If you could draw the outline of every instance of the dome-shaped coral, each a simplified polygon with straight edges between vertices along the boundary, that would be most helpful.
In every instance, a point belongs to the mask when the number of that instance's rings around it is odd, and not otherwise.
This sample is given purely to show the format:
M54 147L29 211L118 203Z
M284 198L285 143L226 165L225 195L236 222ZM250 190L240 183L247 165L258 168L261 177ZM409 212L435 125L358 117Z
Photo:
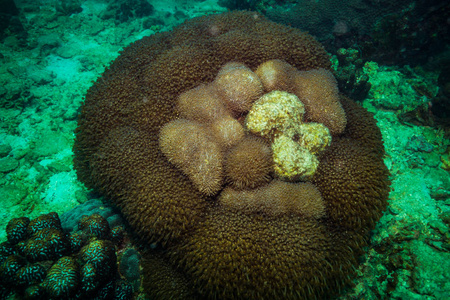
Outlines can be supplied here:
M255 101L263 94L263 86L258 76L251 70L243 64L233 62L227 64L219 71L215 80L214 84L219 94L231 110L236 113L240 113L247 112Z
M224 116L216 119L211 125L211 131L214 136L217 143L222 146L223 149L226 149L234 145L240 141L245 135L244 131L244 127L234 118L229 115Z
M228 115L224 105L220 99L215 87L211 85L202 85L182 93L178 98L177 107L181 117L187 119L203 123L211 122L217 119Z
M336 80L330 71L321 68L313 70L297 72L294 77L293 82L294 93L299 97L301 101L305 104L306 116L309 120L320 123L323 123L330 131L334 135L343 133L347 122L344 110L343 109L339 100L339 93ZM316 104L320 102L320 106Z
M266 94L256 101L253 106L246 119L246 126L249 131L267 138L272 139L278 136L283 135L295 128L302 122L305 111L303 103L295 95L282 91L273 91Z
M263 85L266 92L269 92L278 90L292 92L293 86L293 78L297 72L296 68L284 61L279 59L273 59L265 62L258 66L255 72L259 77Z
M240 190L240 189L253 188L263 185L271 180L270 174L273 170L272 154L269 146L262 140L255 137L247 137L242 140L234 147L230 150L225 159L225 176L227 180L233 188Z
M182 278L173 295L189 295L195 299L326 299L336 294L353 274L367 234L385 207L388 188L387 173L380 155L383 151L381 136L371 115L348 99L339 99L333 78L319 71L321 76L297 75L311 70L330 70L330 63L324 50L312 37L295 29L270 22L260 15L252 12L235 12L193 19L169 32L146 37L126 48L88 92L79 118L74 151L78 177L90 188L95 188L117 205L143 241L162 241L163 254L153 257L166 268L164 272L146 272L146 280L156 282L148 292L158 296L169 287L173 278ZM262 94L271 90L271 86L297 96L305 107L306 114L301 124L320 123L328 128L333 137L330 145L323 146L307 135L302 146L297 135L284 134L292 141L312 153L319 151L317 168L309 183L293 183L273 181L256 188L237 191L224 179L226 167L221 156L233 150L250 132L233 135L228 133L240 131L238 124L244 125L247 112ZM197 88L210 85L214 86L231 119L216 118L223 108L205 107L209 101L194 102L192 111L178 100ZM233 77L260 79L261 86L247 90ZM275 63L267 69L257 67L270 60L280 60L287 64ZM233 95L250 92L253 96L240 99ZM315 128L324 141L328 141L326 132ZM229 125L229 130L220 131L221 121ZM232 71L219 70L231 62ZM221 86L217 78L221 71L224 81ZM292 202L285 199L301 199ZM236 66L236 62L247 67Z

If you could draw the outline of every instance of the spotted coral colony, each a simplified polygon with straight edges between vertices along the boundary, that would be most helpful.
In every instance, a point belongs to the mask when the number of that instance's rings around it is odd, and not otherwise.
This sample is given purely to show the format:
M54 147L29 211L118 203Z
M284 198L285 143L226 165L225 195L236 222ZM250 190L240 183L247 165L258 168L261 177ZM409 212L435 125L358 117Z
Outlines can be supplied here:
M79 231L70 234L63 231L58 214L52 213L42 215L30 221L27 217L10 219L7 226L7 235L8 241L0 244L0 299L79 299L83 298L102 299L131 299L133 291L129 290L130 284L121 279L117 272L116 246L108 238L110 234L109 226L107 220L98 214L83 216L78 225Z
M372 116L351 100L339 94L327 55L319 43L305 33L269 21L257 14L249 12L233 12L193 19L169 32L145 38L129 46L88 93L78 123L74 162L78 176L88 187L97 189L118 206L142 240L149 243L160 242L163 251L149 254L146 270L147 293L156 297L187 299L323 299L337 294L353 275L357 260L367 242L367 234L383 213L389 188L388 173L382 161L384 151L380 133Z

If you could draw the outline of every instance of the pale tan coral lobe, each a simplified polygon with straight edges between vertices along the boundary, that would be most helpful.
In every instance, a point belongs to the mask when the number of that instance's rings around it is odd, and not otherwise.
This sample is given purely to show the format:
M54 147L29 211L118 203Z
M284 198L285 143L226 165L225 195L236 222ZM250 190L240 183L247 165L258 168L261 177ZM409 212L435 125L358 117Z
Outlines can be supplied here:
M326 70L299 71L289 64L281 60L272 60L262 63L254 72L244 64L237 62L227 63L220 69L214 81L209 84L203 84L181 94L178 99L177 106L180 118L165 125L160 132L160 146L167 159L183 171L190 179L200 192L208 196L220 193L219 202L226 206L241 207L237 204L240 200L246 212L261 210L272 215L275 211L305 214L318 217L321 213L306 213L304 207L316 207L315 211L324 211L318 208L323 201L319 192L311 193L311 187L299 181L307 182L314 176L319 164L318 156L331 144L332 137L329 129L323 123L335 125L332 129L334 134L342 132L345 125L345 113L337 122L333 116L342 116L342 108L337 97L337 90L331 74ZM325 81L325 91L318 89L321 78ZM326 111L310 108L315 104L324 106ZM304 116L309 115L309 120L322 122L308 122ZM285 195L289 195L291 203L287 203ZM313 195L305 198L302 193ZM312 86L307 86L310 79Z

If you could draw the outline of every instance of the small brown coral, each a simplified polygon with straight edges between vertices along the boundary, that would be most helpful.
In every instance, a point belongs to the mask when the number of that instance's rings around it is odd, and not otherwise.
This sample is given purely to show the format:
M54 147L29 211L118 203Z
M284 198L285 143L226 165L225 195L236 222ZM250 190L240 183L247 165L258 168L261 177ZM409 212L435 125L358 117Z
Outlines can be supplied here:
M204 85L204 84L182 93L178 98L177 108L182 118L203 123L210 122L228 115L225 107L215 89L213 85Z
M233 188L240 190L240 189L253 188L260 186L268 182L271 178L270 173L273 169L272 153L269 146L261 139L254 137L246 137L238 144L230 150L226 156L225 165L225 175L228 182Z
M216 119L211 125L211 131L215 138L217 143L222 146L223 149L226 149L236 144L243 138L245 134L243 126L239 122L238 120L234 118L229 115L226 115L221 118Z
M266 92L269 92L277 90L292 92L292 84L293 78L297 71L293 66L282 60L274 59L265 62L258 66L255 72L260 78Z

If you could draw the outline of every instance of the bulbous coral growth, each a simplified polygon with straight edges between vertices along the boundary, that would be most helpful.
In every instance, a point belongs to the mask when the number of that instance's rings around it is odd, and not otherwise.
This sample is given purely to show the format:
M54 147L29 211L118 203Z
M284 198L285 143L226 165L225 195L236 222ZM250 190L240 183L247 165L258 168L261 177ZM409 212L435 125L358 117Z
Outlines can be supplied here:
M295 133L296 127L302 123L305 111L303 103L295 95L282 91L273 91L266 94L255 103L246 118L246 126L250 132L272 139L279 136L288 134L292 137Z
M207 195L213 195L220 189L222 182L223 156L221 150L215 141L210 138L209 133L204 127L195 122L183 119L170 122L162 128L160 135L160 144L161 150L168 158L172 162L180 168L192 181L201 192Z
M177 108L182 118L203 123L211 122L228 114L222 101L214 86L204 84L183 93L178 97Z
M315 154L320 154L331 142L331 136L327 127L319 123L304 123L303 116L305 112L304 105L297 96L283 91L273 91L266 94L255 102L246 118L245 124L250 132L257 134L270 140L273 153L274 168L276 175L283 179L291 181L304 180L308 180L314 175L319 162Z
M278 177L289 181L307 180L311 178L315 173L319 164L319 159L305 148L290 138L284 135L275 138L272 144L274 167L276 173Z
M312 121L324 124L330 131L334 135L343 133L347 122L344 110L343 109L339 100L339 93L336 80L330 71L321 68L321 69L297 72L294 77L293 82L294 92L301 100L305 105L306 113L306 117ZM316 104L320 102L320 106Z
M263 212L273 216L277 216L292 213L305 217L318 218L325 216L325 206L319 190L312 183L300 183L298 184L285 182L278 180L274 180L269 184L257 189L240 191L232 188L226 188L221 194L218 202L230 209L237 211L243 211L249 213Z
M242 140L233 148L229 152L226 156L225 163L225 176L232 187L239 190L249 188L255 188L264 184L271 180L270 174L273 169L272 154L269 146L261 139L248 137Z
M79 220L78 229L84 231L90 235L95 237L99 239L104 239L109 237L110 232L110 228L108 223L107 220L100 215L98 214L94 214L89 216L84 216Z
M379 131L370 115L339 96L332 80L320 71L320 76L300 75L311 70L330 70L330 63L323 48L310 36L295 29L270 22L260 15L252 12L235 12L192 19L170 32L147 37L126 49L88 92L79 120L74 151L78 177L89 187L97 189L117 204L141 238L150 242L161 241L165 251L154 259L166 267L166 272L146 272L154 296L168 288L174 277L185 283L176 285L174 295L188 295L195 299L327 299L335 295L353 274L369 231L385 207L388 188L387 173L382 161L383 148ZM226 175L227 163L225 157L220 158L221 172L208 174L202 171L210 159L199 160L200 146L208 149L208 143L215 143L221 154L230 153L250 134L244 120L260 97L235 98L235 93L247 93L246 89L238 84L236 88L224 79L239 83L230 74L242 79L259 77L263 92L281 91L296 95L305 108L305 115L294 135L287 130L281 135L316 157L319 165L306 182L279 182L274 180L239 190L233 187ZM344 154L347 144L352 154L362 154L355 160ZM220 70L230 62L236 73ZM353 175L349 176L333 169L342 166ZM178 122L185 124L187 129L171 127ZM329 133L316 126L313 122L329 128ZM270 144L279 136L264 137ZM361 222L355 217L359 212L367 222ZM219 83L218 76L222 71L225 84ZM195 101L196 88L200 90L199 102ZM367 187L367 191L361 192L360 186ZM334 156L330 149L339 149ZM190 111L189 100L195 109ZM217 93L222 104L214 97ZM198 182L195 176L204 178ZM201 170L198 174L190 170Z
M75 258L66 256L61 258L50 268L46 277L42 284L44 288L48 294L51 298L67 298L74 295L78 284L80 279L78 273L79 266Z
M222 67L214 81L214 85L222 99L231 110L236 113L243 113L249 111L252 105L263 93L263 86L258 76L245 65L240 63L233 62L229 63Z
M15 218L11 220L8 223L6 228L6 232L8 240L9 243L14 244L18 243L19 241L24 240L27 236L28 235L27 228L31 220L27 217L22 217L20 218Z
M266 92L269 92L279 90L283 91L292 92L292 85L293 79L298 70L294 67L285 61L278 59L274 59L265 62L258 66L255 72L259 77L263 85Z

